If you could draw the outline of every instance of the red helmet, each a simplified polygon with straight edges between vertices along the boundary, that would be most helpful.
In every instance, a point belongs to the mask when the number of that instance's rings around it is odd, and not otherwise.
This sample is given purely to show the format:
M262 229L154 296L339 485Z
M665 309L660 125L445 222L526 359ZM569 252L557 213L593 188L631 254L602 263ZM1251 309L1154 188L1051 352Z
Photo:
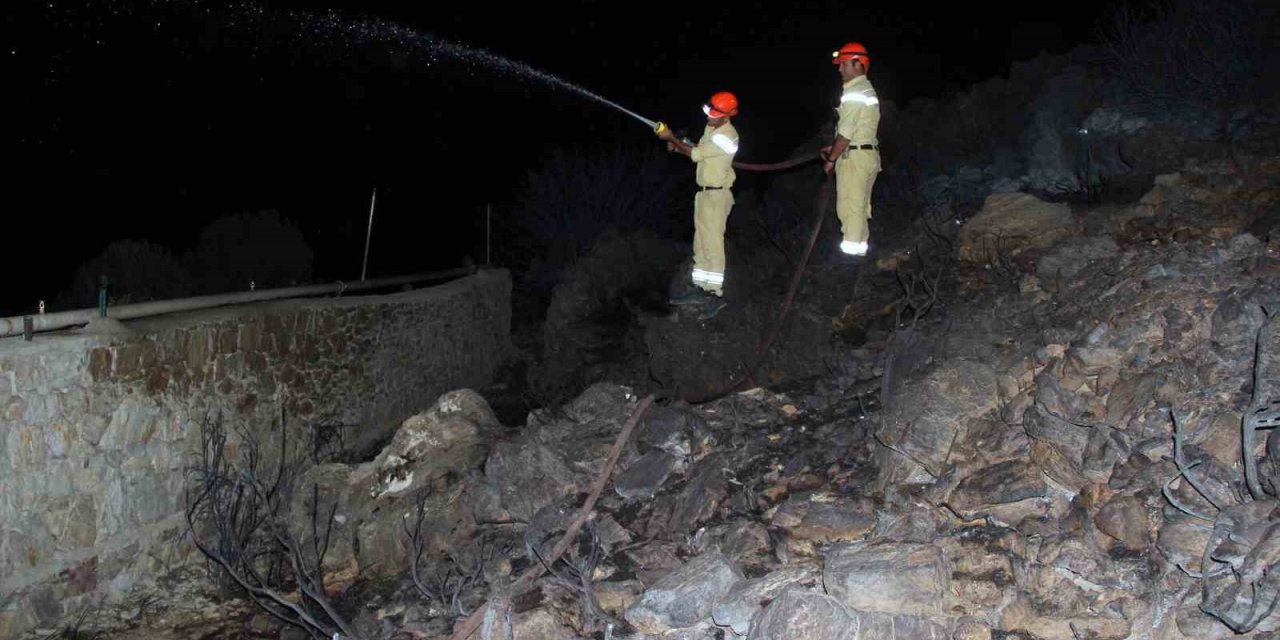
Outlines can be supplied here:
M736 116L738 113L738 101L735 95L729 92L718 92L711 96L709 103L703 106L704 113L710 118L718 118L728 116Z
M850 42L845 44L837 51L832 52L832 63L837 65L846 60L856 59L862 63L864 69L869 69L870 59L866 49L862 44L855 42Z

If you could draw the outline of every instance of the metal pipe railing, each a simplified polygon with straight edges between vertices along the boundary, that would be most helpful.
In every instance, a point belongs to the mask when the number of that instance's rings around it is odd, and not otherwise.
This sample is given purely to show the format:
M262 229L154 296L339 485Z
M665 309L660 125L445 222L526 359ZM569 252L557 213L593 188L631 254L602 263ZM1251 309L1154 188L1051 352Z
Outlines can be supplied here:
M459 277L476 273L474 266L350 283L339 282L331 284L315 285L232 293L121 305L107 308L105 316L121 320L235 304L241 304L268 300L358 291L398 285ZM86 324L94 318L102 315L97 307L63 312L0 318L0 338L21 335L28 331L39 332Z

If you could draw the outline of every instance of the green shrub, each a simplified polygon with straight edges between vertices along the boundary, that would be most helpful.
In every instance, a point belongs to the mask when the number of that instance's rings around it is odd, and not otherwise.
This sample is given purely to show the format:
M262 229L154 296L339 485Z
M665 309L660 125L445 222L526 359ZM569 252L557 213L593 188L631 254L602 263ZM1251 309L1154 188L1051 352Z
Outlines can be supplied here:
M313 252L298 227L272 210L224 216L204 227L199 233L197 244L186 257L198 293L207 294L249 290L252 282L255 289L277 288L309 283L312 276Z
M74 273L71 286L58 296L54 303L55 311L96 307L98 300L98 293L103 276L108 279L108 304L115 305L190 296L191 287L189 275L178 258L166 248L150 242L133 240L119 240L108 245L101 254L83 264Z

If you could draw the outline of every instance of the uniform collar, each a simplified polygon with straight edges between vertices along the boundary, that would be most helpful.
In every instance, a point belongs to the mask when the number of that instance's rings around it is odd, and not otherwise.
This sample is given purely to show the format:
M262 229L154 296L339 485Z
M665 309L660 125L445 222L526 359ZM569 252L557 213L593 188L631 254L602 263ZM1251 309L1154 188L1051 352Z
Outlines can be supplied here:
M844 89L848 89L853 88L854 85L861 83L868 82L867 77L864 73L863 75L858 76L847 82L842 85Z

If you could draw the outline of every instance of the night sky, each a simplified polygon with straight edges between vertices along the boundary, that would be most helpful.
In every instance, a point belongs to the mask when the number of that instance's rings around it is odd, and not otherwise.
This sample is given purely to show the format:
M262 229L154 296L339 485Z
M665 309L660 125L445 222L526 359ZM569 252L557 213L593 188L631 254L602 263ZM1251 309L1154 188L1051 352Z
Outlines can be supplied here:
M871 77L881 97L901 105L916 97L938 97L1008 70L1010 63L1086 41L1110 3L1024 3L1002 10L957 3L941 10L932 2L521 3L503 10L487 2L412 2L336 0L330 3L83 0L79 2L11 0L5 3L6 121L3 150L9 166L2 229L9 266L0 298L0 315L26 312L67 285L73 270L116 239L144 239L185 251L202 225L222 215L275 208L304 230L316 253L317 277L324 281L358 278L371 190L379 188L370 277L454 267L465 254L483 255L485 206L492 203L496 217L510 210L520 178L554 145L659 144L643 124L571 92L449 51L472 46L544 71L697 136L702 102L715 90L735 91L743 104L735 123L745 141L739 160L776 161L823 126L840 89L828 52L849 40L860 40L872 53Z

